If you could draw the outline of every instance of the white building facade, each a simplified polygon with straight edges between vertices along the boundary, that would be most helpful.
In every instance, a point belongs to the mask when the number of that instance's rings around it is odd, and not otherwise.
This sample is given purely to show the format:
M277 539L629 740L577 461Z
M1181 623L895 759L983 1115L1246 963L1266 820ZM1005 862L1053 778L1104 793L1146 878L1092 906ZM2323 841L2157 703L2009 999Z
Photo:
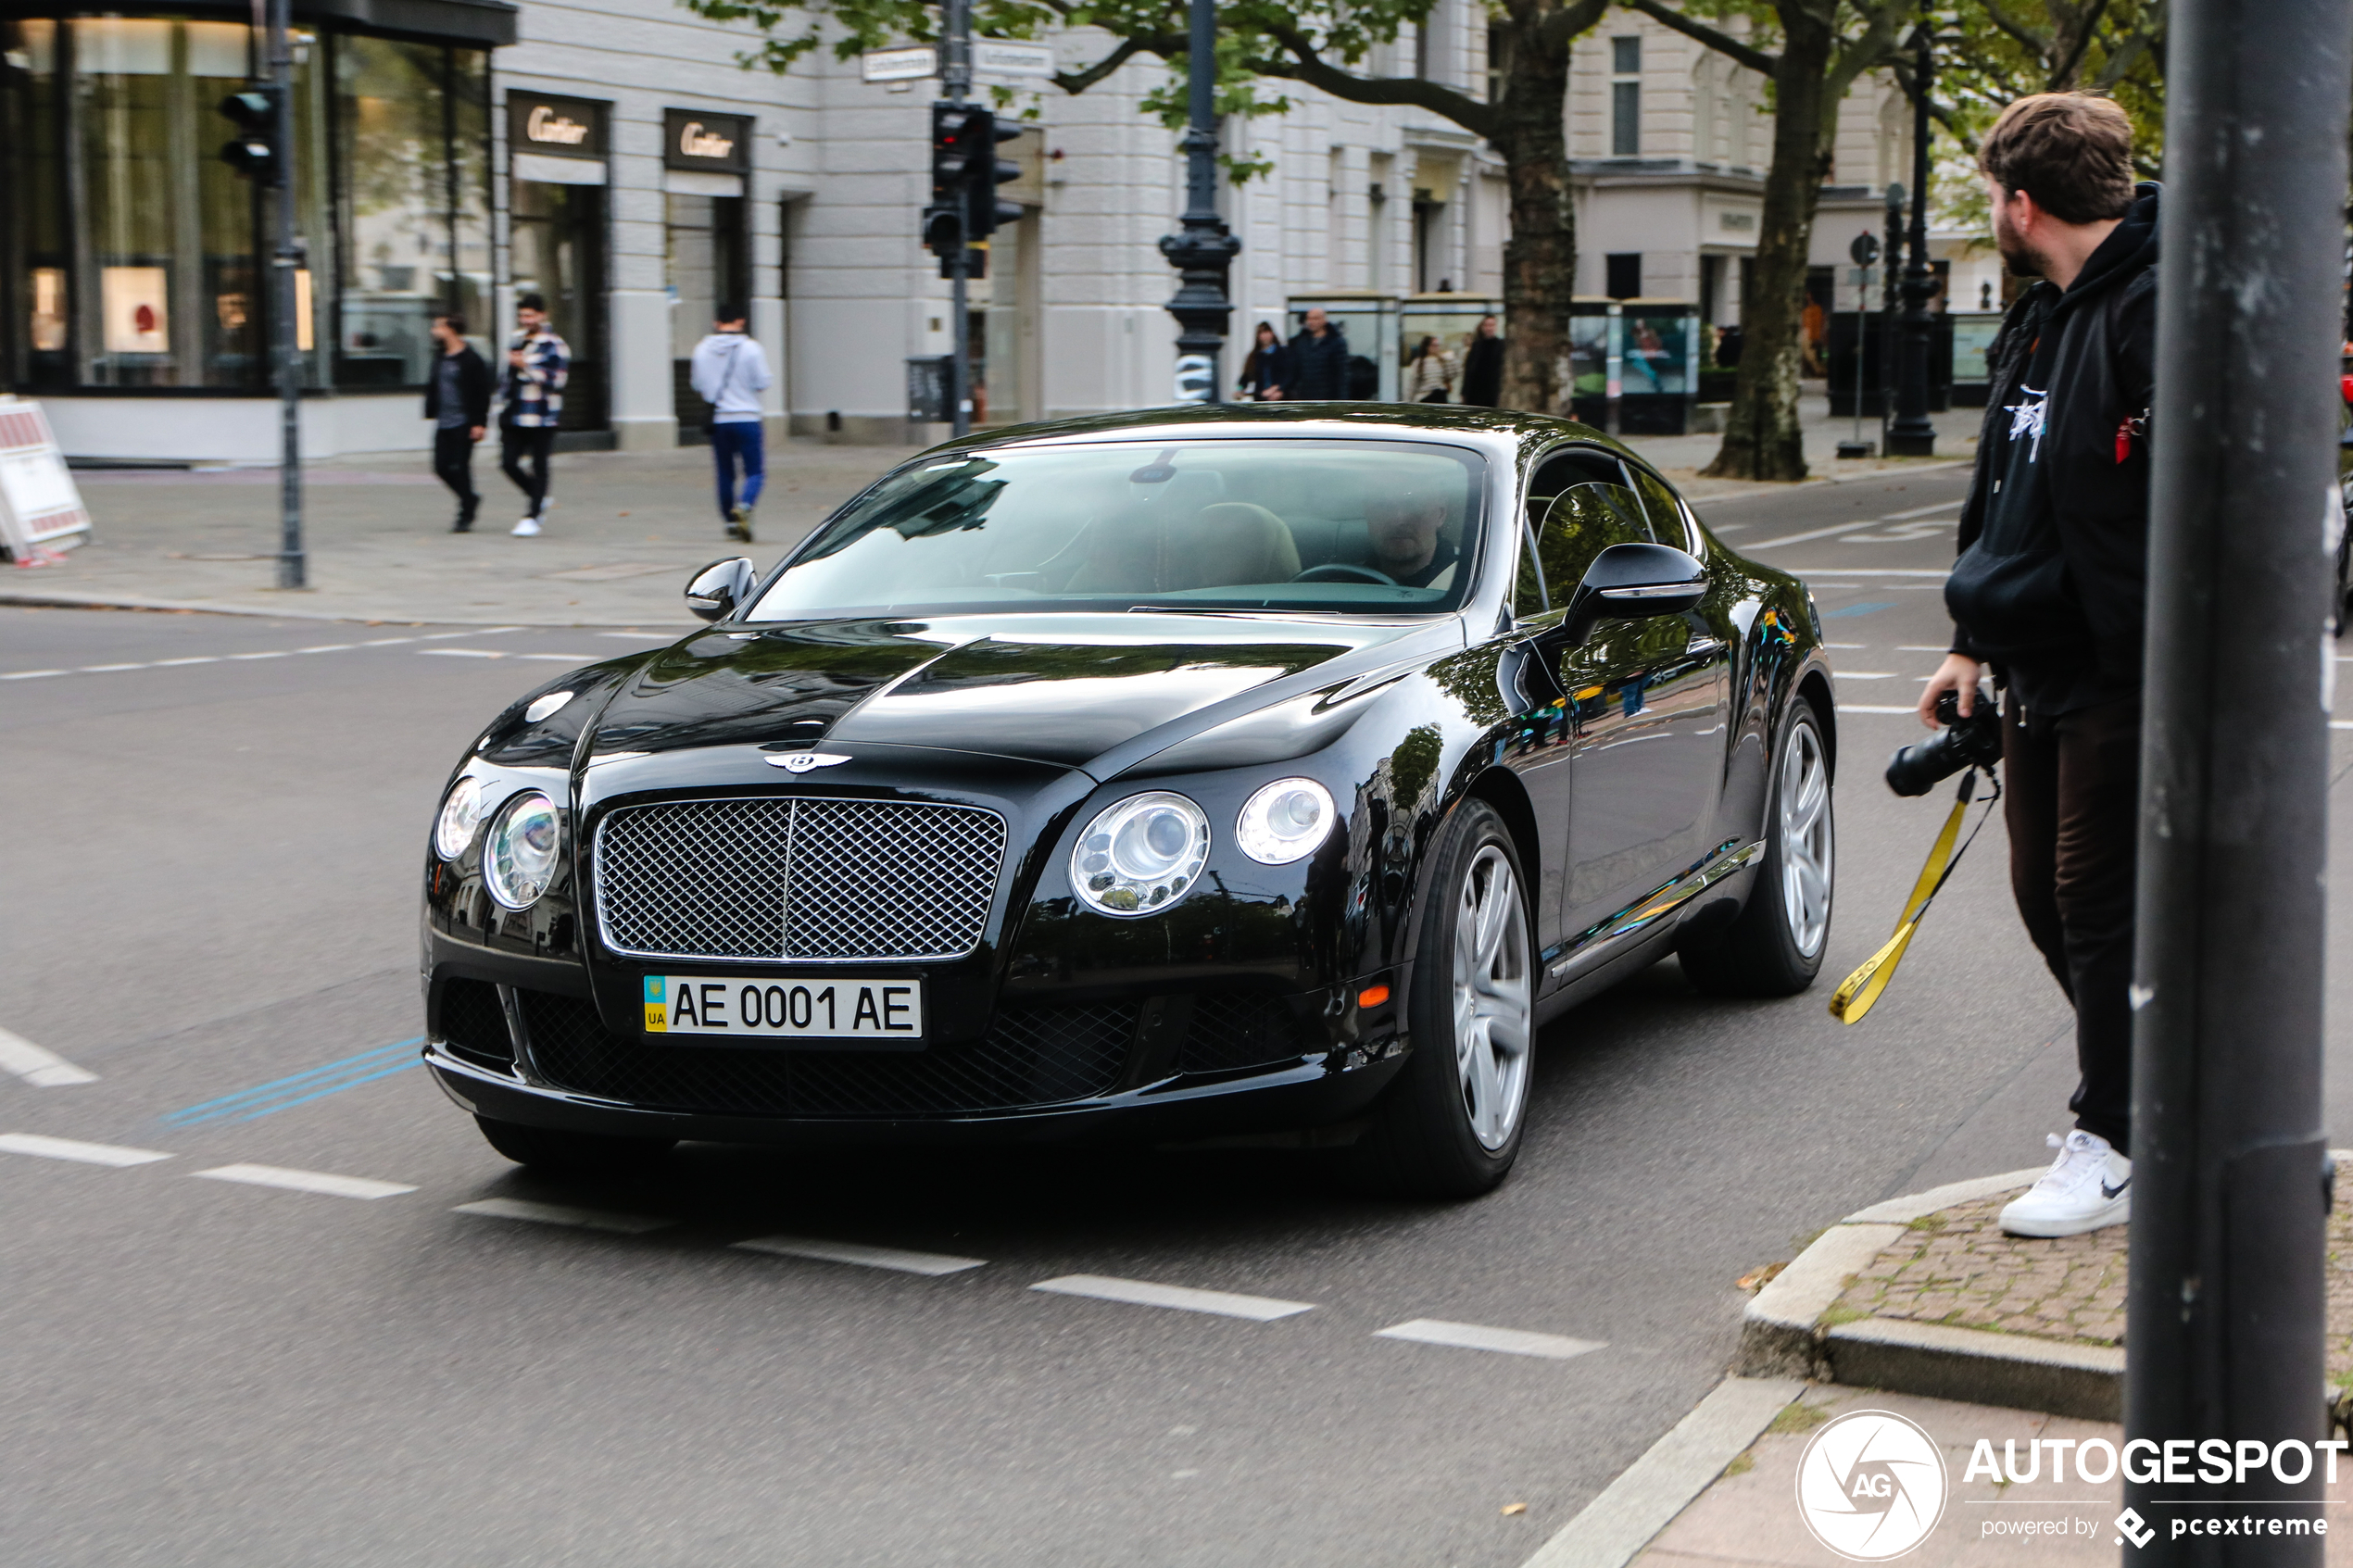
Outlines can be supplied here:
M698 438L703 408L683 385L683 360L719 301L740 301L781 372L768 397L773 430L852 442L930 437L909 423L908 361L950 351L949 286L920 243L933 82L874 83L822 48L781 76L736 65L754 37L654 0L299 0L297 208L306 248L297 297L309 455L425 449L426 323L455 309L485 351L501 347L518 294L540 293L575 355L564 445L649 451ZM209 107L252 67L245 0L198 0L154 16L83 13L48 0L1 0L0 362L10 388L43 399L69 454L89 461L271 461L278 425L268 381L268 246L252 191L211 156L231 128ZM1290 111L1226 127L1230 152L1273 164L1265 177L1220 189L1238 237L1228 383L1259 320L1290 333L1306 301L1330 307L1390 390L1404 333L1461 334L1499 295L1508 207L1500 160L1461 128L1415 108L1358 107L1286 83ZM1174 274L1156 245L1184 207L1184 165L1173 134L1140 108L1164 68L1134 61L1085 94L1020 93L1018 221L999 231L967 323L989 424L1151 406L1172 398ZM1690 300L1712 321L1735 321L1770 137L1760 79L1633 13L1614 13L1577 47L1566 115L1579 211L1579 292ZM1850 94L1817 239L1826 263L1843 256L1849 206L1877 221L1877 187L1909 168L1904 117L1892 86L1873 79ZM1379 50L1367 68L1487 91L1487 20L1471 0L1441 0L1426 28ZM1112 41L1084 29L1051 40L1064 70L1093 63Z

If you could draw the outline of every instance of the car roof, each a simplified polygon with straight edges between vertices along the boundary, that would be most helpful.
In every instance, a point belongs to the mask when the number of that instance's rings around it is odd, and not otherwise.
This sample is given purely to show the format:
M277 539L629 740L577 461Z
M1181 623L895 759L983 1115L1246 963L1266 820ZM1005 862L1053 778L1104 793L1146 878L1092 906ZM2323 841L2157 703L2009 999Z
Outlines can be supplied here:
M1617 442L1590 426L1546 415L1471 406L1345 402L1183 405L983 430L932 449L933 454L1020 445L1077 445L1099 441L1139 442L1234 437L1416 440L1451 438L1484 447L1528 455L1564 439L1579 439L1631 457Z

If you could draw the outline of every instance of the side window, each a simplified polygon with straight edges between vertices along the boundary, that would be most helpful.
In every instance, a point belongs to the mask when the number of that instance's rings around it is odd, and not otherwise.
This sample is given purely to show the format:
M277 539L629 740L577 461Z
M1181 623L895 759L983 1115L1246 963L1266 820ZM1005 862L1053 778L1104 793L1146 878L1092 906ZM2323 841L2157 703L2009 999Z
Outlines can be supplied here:
M1650 521L1655 540L1690 552L1695 545L1677 497L1665 483L1644 469L1629 465L1628 471L1632 477Z
M1545 602L1555 610L1567 606L1594 558L1607 546L1622 543L1652 542L1653 536L1637 494L1624 484L1590 482L1571 485L1554 497L1535 527L1535 555ZM1525 596L1521 603L1533 605L1533 596Z
M1561 556L1562 541L1543 542L1543 531L1564 495L1574 489L1599 485L1624 493L1624 470L1614 456L1588 445L1557 448L1539 460L1529 482L1522 521L1524 540L1515 597L1516 610L1522 618L1562 608L1581 578L1582 570L1603 545L1593 546L1561 583L1553 564ZM1577 502L1558 519L1564 526L1581 521L1587 508ZM1648 532L1638 532L1631 538L1648 539ZM1632 513L1638 521L1642 515L1638 501ZM1614 536L1603 544L1619 542Z

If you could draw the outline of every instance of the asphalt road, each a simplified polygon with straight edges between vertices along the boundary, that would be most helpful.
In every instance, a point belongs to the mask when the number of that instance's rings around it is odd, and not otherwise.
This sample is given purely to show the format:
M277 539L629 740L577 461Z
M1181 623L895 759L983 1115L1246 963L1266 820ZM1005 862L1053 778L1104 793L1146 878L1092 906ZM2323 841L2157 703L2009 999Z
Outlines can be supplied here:
M415 876L441 778L489 713L564 660L611 653L626 634L337 625L72 610L0 610L0 671L68 671L0 682L0 789L12 806L0 862L0 1025L97 1077L48 1088L0 1074L0 1129L169 1155L115 1166L0 1149L0 1556L29 1565L724 1564L1516 1564L1705 1394L1733 1351L1743 1273L1864 1203L1944 1180L2040 1163L2073 1079L2068 1010L2009 912L1999 821L1988 825L1878 1010L1854 1029L1825 1015L1829 986L1882 940L1944 807L1891 798L1877 778L1888 749L1920 734L1906 710L1945 636L1939 589L1963 470L1710 502L1726 542L1813 578L1842 669L1839 908L1822 985L1790 1001L1733 1005L1697 997L1669 960L1559 1022L1541 1044L1527 1151L1502 1193L1458 1208L1368 1200L1317 1155L1260 1150L824 1158L695 1148L643 1181L572 1185L524 1175L491 1151L416 1067ZM1266 1321L1038 1292L1035 1284L1078 1273L1311 1303ZM781 1234L982 1261L937 1275L746 1250L731 1243ZM1567 1337L1600 1347L1557 1359L1380 1336L1416 1319ZM384 1184L325 1192L217 1178L240 1164ZM458 1210L493 1198L566 1207L619 1231ZM2353 1135L2340 1072L2330 1124Z

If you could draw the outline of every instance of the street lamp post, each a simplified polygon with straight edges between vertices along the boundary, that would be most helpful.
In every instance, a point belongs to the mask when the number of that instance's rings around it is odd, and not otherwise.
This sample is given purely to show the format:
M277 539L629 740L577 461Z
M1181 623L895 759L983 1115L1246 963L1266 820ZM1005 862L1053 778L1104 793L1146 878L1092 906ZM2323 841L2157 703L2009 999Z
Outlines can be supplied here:
M1903 249L1906 192L1901 182L1890 182L1884 192L1883 301L1877 331L1880 350L1878 382L1881 437L1879 451L1888 453L1887 435L1894 405L1895 332L1901 298L1902 268L1897 264Z
M2151 503L2133 1021L2132 1199L2124 1432L2170 1454L2226 1438L2235 1453L2324 1438L2326 1149L2322 1091L2328 768L2329 572L2320 526L2334 488L2334 387L2353 15L2340 0L2177 0L2171 16L2154 415L2145 439ZM2322 1518L2322 1467L2236 1466L2226 1484L2181 1487L2171 1468L2126 1469L2125 1499L2153 1536L2138 1564L2320 1564L2318 1534L2217 1540L2225 1513L2310 1523ZM2194 1492L2211 1532L2183 1533L2184 1492Z
M970 254L961 224L947 259L951 285L950 321L951 339L950 374L948 398L952 437L961 439L969 433L972 409L967 271ZM951 105L965 104L971 84L971 27L970 0L942 0L940 72L944 95ZM993 145L982 148L982 157L993 160Z
M271 310L274 366L281 408L281 543L275 581L279 589L296 590L307 587L307 556L303 534L299 402L302 370L299 345L297 273L303 259L295 222L296 186L294 149L293 66L291 49L290 0L270 0L265 11L270 78L276 85L277 186L273 194L276 243L272 260Z
M1929 417L1929 376L1933 321L1928 306L1934 293L1933 274L1927 253L1927 208L1929 196L1930 96L1933 71L1932 37L1925 25L1915 33L1913 186L1907 257L1902 286L1904 308L1897 339L1896 409L1886 441L1890 456L1932 457L1936 433Z
M1200 395L1185 400L1219 402L1222 372L1218 362L1232 308L1227 288L1230 262L1242 246L1216 212L1215 46L1215 0L1190 0L1189 55L1189 127L1183 142L1188 159L1188 204L1179 232L1163 237L1159 247L1180 275L1180 286L1167 307L1181 329L1176 344L1189 370L1203 382Z

